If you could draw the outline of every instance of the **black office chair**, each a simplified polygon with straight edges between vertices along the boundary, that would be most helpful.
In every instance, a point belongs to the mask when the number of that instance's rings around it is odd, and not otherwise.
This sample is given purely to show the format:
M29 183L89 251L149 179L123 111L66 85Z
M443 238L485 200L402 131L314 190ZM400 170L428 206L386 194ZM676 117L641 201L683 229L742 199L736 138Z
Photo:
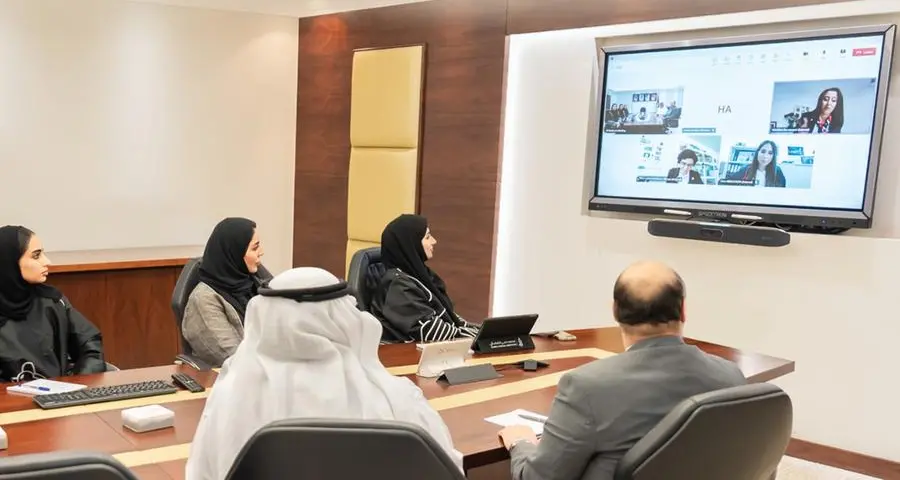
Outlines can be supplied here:
M136 476L127 468L109 455L97 453L62 451L56 452L13 456L0 459L0 480L137 480Z
M183 334L182 325L184 314L190 295L199 282L201 258L191 258L186 264L182 270L177 280L172 294L171 305L175 319L176 327L179 337L181 348L181 352L176 357L176 363L182 363L187 364L199 370L204 370L209 367L198 359L192 356L192 349L189 343L185 338Z
M293 419L273 422L259 430L247 443L239 453L226 479L231 480L282 480L289 471L289 478L327 480L362 479L373 480L465 480L464 475L455 465L447 453L420 426L394 421L368 421L344 419Z
M184 336L182 326L184 314L190 295L199 282L200 269L202 258L191 258L185 265L178 278L172 294L171 305L175 319L181 347L181 353L176 356L176 363L183 363L199 370L205 370L210 367L201 360L193 356L192 348ZM264 285L274 277L262 264L259 268L256 275Z
M368 311L373 293L377 287L380 280L385 273L386 269L381 259L381 247L369 247L358 251L352 256L349 268L347 282L353 291L356 298L358 308L363 311Z
M790 439L792 428L792 403L788 395L777 386L765 383L734 387L697 395L682 402L655 427L626 453L617 466L614 480L767 480L773 477Z

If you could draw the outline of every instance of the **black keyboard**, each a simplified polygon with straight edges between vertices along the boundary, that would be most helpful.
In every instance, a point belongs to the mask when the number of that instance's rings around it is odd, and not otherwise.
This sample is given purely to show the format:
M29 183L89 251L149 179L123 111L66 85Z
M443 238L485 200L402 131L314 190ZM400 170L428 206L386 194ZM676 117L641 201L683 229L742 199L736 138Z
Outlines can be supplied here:
M37 395L33 397L33 402L43 409L50 409L137 398L177 393L178 389L165 381L155 380L136 383L88 388L67 393Z

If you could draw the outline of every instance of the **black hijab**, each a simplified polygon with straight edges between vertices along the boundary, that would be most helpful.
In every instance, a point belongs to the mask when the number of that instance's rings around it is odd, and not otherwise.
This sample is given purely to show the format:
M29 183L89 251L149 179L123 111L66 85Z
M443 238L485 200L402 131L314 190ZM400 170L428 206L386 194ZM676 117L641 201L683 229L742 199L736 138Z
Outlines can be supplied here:
M425 264L427 258L422 243L424 237L428 229L428 223L426 218L422 216L409 214L403 214L392 221L385 227L381 239L381 249L382 261L387 269L397 268L405 273L414 277L428 288L435 296L453 319L457 319L452 302L446 291L446 286L443 280Z
M22 276L19 261L26 252L30 241L34 233L30 230L21 226L2 226L0 230L0 328L9 320L18 321L24 320L31 309L36 297L45 297L60 300L62 296L58 289L42 284L30 284Z
M217 224L207 242L200 268L199 280L208 285L234 307L243 321L245 315L247 304L256 293L258 283L247 267L244 258L255 231L256 223L246 218L226 218Z

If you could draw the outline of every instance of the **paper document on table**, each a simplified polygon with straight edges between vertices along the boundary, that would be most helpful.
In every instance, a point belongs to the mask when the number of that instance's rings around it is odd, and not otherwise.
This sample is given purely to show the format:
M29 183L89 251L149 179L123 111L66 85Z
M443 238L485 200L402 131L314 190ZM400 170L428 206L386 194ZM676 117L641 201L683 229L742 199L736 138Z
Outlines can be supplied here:
M7 387L7 392L29 395L55 394L62 393L67 393L87 388L86 385L42 379L39 379L16 385L11 385Z
M545 420L548 418L546 416L522 409L518 409L507 413L485 418L486 421L504 427L516 425L521 425L530 427L538 437L542 435Z

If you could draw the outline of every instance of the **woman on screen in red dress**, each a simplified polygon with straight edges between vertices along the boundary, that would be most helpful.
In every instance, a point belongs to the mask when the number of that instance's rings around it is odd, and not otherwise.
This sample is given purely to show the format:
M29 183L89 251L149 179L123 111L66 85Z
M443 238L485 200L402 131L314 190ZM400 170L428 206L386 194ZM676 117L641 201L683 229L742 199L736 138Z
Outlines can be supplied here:
M801 129L809 133L840 133L843 125L844 117L844 100L842 92L839 88L834 87L824 90L820 93L814 110L804 113L801 117Z
M784 175L777 163L777 155L778 149L776 144L770 140L765 140L758 147L754 153L752 162L727 177L728 180L737 180L743 182L754 182L755 186L762 187L786 187L786 180Z

